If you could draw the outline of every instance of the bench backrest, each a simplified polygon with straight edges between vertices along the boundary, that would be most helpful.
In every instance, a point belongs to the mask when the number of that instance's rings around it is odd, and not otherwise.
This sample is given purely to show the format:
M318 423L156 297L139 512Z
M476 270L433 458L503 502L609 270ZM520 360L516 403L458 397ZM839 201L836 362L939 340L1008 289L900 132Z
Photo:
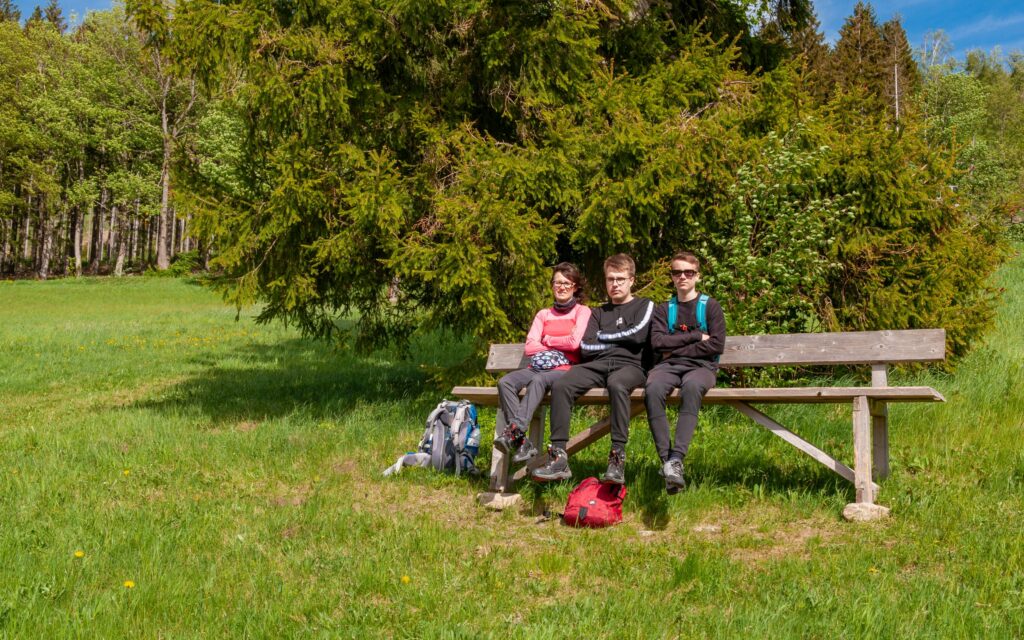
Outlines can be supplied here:
M940 329L907 330L729 336L720 363L721 367L734 368L780 365L845 365L920 362L937 362L945 359L945 329ZM491 344L486 370L492 373L508 372L528 366L530 360L524 356L524 344Z

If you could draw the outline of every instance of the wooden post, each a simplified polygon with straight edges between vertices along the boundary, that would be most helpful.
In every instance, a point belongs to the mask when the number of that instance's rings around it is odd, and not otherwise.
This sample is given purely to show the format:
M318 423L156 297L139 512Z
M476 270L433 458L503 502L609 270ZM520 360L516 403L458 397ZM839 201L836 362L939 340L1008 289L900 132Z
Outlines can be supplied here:
M537 451L543 451L545 417L548 409L543 405L538 407L531 421L528 434L529 439Z
M881 480L887 478L890 473L889 457L888 416L887 404L883 401L873 400L870 404L870 413L872 417L872 445L875 480ZM872 365L872 387L888 387L887 364Z
M504 493L508 485L508 473L510 458L497 448L493 446L489 488L493 492ZM506 424L505 418L501 409L499 408L496 413L496 422L495 433L500 434L504 431Z
M856 499L857 503L874 503L874 493L872 480L871 419L868 398L864 396L858 396L853 401L853 410L852 415L854 443L854 464Z

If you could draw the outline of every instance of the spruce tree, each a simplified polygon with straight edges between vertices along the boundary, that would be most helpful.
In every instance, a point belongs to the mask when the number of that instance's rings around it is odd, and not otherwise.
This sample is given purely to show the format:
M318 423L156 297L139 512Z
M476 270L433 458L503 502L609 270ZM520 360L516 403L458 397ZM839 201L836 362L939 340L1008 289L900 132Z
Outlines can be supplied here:
M44 17L42 10L37 4L25 23L24 28L27 30L32 27L43 23Z
M67 30L67 23L65 19L61 8L56 0L50 0L44 10L44 14L45 20L55 27L62 34Z
M13 0L0 0L0 22L6 21L19 22L21 17L21 12L13 2Z
M910 107L910 98L920 90L920 74L899 18L894 18L882 25L881 31L887 54L886 59L887 69L885 89L885 100L894 121L898 124Z
M849 91L858 89L869 102L875 103L874 110L884 103L888 78L887 70L889 57L875 13L870 4L859 2L854 7L853 14L845 21L830 60L831 75L837 87ZM862 108L872 108L865 104Z

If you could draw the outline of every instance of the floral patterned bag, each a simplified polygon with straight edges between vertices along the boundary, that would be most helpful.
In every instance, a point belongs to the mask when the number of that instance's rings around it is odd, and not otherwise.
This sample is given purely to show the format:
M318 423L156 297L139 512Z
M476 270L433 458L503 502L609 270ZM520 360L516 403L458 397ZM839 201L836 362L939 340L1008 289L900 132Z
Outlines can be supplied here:
M557 367L571 364L563 352L555 349L542 351L532 356L529 368L534 371L545 371L557 368Z

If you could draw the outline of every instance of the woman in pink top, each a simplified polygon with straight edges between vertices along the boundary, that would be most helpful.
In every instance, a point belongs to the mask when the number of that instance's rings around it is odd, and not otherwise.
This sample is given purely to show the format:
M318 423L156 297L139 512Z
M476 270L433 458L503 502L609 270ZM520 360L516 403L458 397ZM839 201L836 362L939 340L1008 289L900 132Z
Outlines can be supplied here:
M537 408L555 381L580 360L580 345L592 311L583 302L584 278L575 265L564 261L553 268L551 284L554 298L554 306L540 310L536 315L526 340L525 354L531 358L530 367L504 375L498 382L500 403L507 427L494 439L494 446L505 453L516 451L512 462L523 462L538 454L537 448L525 437L525 430ZM525 388L525 394L520 398L520 391Z

